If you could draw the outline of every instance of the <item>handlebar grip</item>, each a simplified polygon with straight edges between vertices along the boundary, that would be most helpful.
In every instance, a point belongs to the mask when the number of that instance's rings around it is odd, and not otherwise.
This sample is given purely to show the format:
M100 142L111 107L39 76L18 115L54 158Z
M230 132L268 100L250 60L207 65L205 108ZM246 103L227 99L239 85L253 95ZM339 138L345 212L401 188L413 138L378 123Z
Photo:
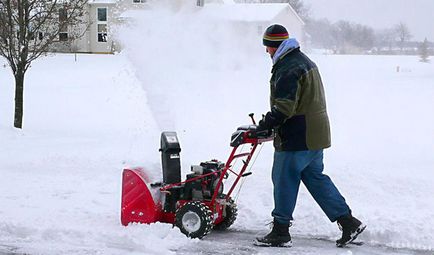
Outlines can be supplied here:
M256 125L256 122L254 118L254 113L250 113L249 116L252 120L253 124Z

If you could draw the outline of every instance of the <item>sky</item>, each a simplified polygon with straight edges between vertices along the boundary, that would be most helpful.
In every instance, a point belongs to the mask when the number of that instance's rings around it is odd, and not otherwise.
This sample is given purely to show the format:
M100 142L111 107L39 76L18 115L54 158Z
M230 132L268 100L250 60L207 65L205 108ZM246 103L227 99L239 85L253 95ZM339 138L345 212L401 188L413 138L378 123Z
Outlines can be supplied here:
M357 22L378 29L389 28L402 21L407 24L413 36L412 40L423 40L426 36L430 41L434 41L434 22L433 18L434 8L434 0L377 0L373 1L355 0L304 0L305 3L310 6L312 16L318 18L325 17L332 21L337 21L342 19Z

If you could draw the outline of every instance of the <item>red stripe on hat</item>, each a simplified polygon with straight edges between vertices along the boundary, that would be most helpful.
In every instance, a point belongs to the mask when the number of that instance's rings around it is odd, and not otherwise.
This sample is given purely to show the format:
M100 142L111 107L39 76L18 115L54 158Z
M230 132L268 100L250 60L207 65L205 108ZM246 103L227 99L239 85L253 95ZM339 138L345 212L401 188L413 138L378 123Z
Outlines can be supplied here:
M266 35L268 36L275 37L282 37L289 36L289 34L288 33L274 34L267 33Z

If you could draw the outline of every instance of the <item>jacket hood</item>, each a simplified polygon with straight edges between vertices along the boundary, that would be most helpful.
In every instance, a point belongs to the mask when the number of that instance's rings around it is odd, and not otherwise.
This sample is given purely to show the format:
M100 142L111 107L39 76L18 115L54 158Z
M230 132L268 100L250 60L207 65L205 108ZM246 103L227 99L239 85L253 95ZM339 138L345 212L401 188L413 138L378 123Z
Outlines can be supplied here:
M281 43L274 55L272 59L273 61L273 65L277 63L277 62L284 54L293 50L300 47L299 42L294 38L289 38Z

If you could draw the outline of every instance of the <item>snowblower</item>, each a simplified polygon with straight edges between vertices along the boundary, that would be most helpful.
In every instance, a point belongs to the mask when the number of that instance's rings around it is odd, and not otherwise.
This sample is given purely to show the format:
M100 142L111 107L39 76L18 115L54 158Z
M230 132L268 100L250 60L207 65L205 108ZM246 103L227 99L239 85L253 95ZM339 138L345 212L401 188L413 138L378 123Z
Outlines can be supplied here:
M252 172L247 170L249 165L253 165L252 160L258 146L264 142L271 141L273 137L272 133L267 131L259 131L252 114L249 114L254 124L239 127L232 135L230 146L233 147L228 160L224 163L215 159L202 162L198 165L191 166L191 173L187 175L185 180L181 182L180 145L176 132L163 132L161 135L162 181L151 183L145 170L141 168L124 169L122 183L121 222L125 227L130 223L143 223L148 224L158 222L174 224L187 236L193 238L201 238L208 234L212 229L223 230L232 225L236 219L237 213L237 206L232 196L241 179L249 176ZM229 178L231 183L225 189L224 185ZM249 145L248 150L244 150L245 145ZM238 159L241 159L241 164L236 164Z

